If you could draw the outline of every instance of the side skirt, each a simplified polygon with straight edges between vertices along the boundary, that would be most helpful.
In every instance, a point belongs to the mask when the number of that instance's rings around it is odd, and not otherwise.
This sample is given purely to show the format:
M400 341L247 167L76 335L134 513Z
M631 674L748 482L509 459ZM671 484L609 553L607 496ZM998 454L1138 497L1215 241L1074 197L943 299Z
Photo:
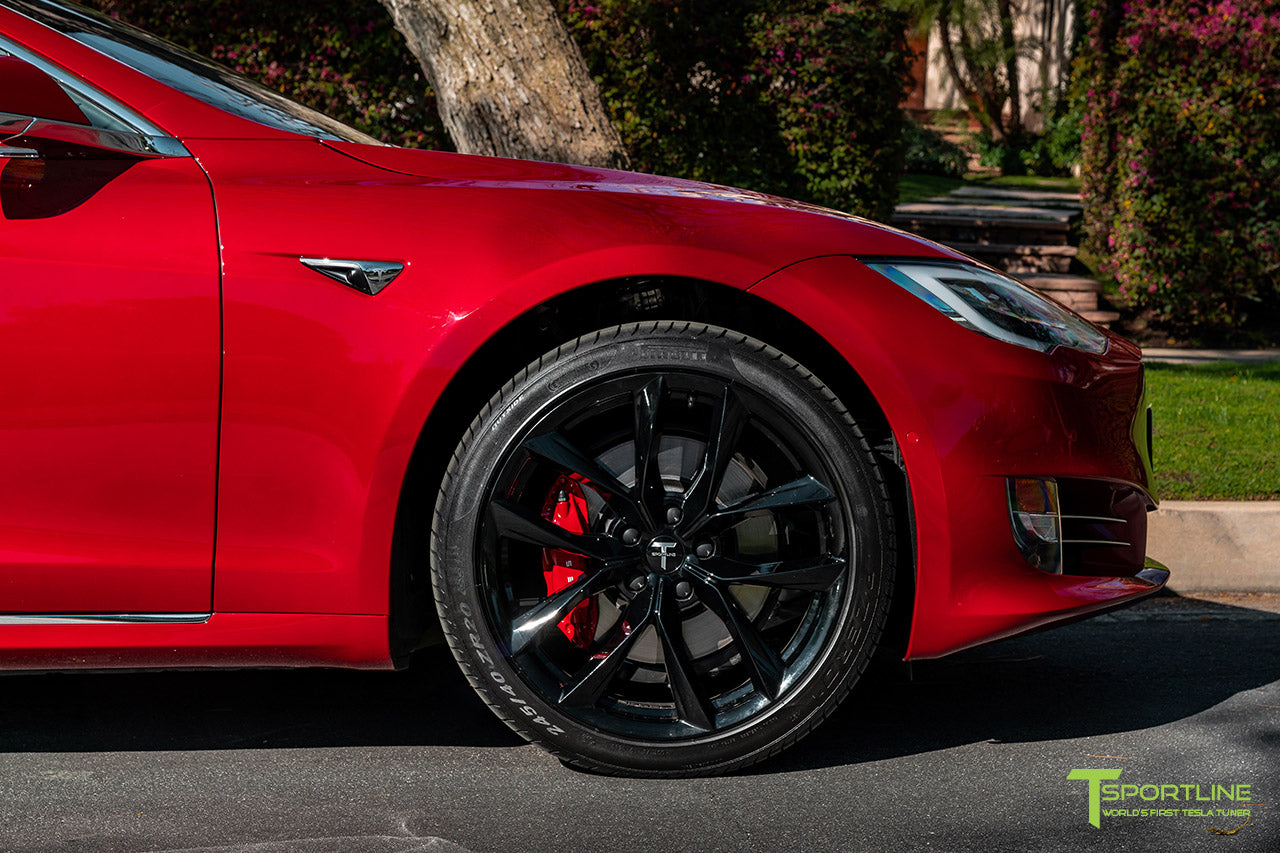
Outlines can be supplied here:
M278 613L217 613L209 614L0 614L0 670L53 670L139 668L337 667L367 669L392 669L386 615Z

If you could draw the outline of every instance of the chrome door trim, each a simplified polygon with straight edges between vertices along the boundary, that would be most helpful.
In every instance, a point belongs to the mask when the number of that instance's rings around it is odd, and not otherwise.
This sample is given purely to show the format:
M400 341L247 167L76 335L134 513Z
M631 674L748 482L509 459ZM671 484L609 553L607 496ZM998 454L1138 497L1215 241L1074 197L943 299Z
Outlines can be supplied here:
M213 613L116 613L114 614L0 614L0 627L7 626L79 625L96 624L196 624L207 622Z
M67 71L0 34L0 51L26 61L47 74L67 89L72 91L138 134L144 145L157 155L169 157L190 157L190 153L182 143L135 111L124 105L104 92L75 77Z

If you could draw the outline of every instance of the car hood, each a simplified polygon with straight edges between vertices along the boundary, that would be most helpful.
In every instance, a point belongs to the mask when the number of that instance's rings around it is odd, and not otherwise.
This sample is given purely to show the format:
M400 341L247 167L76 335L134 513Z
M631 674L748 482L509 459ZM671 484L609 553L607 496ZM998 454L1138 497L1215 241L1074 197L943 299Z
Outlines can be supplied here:
M785 198L737 188L683 179L616 170L534 161L326 141L326 145L363 162L386 170L412 176L447 181L452 184L472 184L503 188L562 189L601 192L615 192L736 202L809 212L867 224L876 224L861 217Z
M455 187L560 191L588 194L623 194L685 200L689 209L731 205L737 215L750 215L752 209L776 219L780 215L808 235L809 255L832 253L889 256L918 256L963 257L946 247L862 217L795 200L732 187L633 172L562 164L342 142L324 141L327 146L347 156L386 171Z

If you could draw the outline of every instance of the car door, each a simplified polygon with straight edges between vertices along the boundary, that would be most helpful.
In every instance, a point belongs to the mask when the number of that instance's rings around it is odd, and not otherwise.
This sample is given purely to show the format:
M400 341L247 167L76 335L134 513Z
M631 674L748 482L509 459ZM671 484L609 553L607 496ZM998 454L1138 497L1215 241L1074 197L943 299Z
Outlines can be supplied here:
M178 141L130 126L130 112L20 47L0 38L0 612L8 622L28 614L202 614L211 608L220 375L219 264L214 208L207 177Z

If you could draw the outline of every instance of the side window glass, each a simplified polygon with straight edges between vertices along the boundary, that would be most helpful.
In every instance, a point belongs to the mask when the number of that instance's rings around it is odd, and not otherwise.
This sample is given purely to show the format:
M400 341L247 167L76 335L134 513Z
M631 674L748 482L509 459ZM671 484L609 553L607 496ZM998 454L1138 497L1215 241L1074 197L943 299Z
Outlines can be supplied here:
M61 85L34 66L21 59L5 54L0 54L0 112L46 119L77 125L89 125L90 121Z
M128 132L133 130L128 125L111 115L79 93L63 87L67 94L85 116L88 124L99 129L121 132Z
M44 219L59 216L80 206L137 163L151 157L190 156L180 142L170 137L150 136L117 117L108 100L99 101L87 85L40 58L28 55L20 48L10 45L0 53L0 218L8 220Z
M113 132L133 132L134 128L97 104L83 93L48 73L48 69L40 69L0 46L0 113L23 115L65 123L82 125Z

